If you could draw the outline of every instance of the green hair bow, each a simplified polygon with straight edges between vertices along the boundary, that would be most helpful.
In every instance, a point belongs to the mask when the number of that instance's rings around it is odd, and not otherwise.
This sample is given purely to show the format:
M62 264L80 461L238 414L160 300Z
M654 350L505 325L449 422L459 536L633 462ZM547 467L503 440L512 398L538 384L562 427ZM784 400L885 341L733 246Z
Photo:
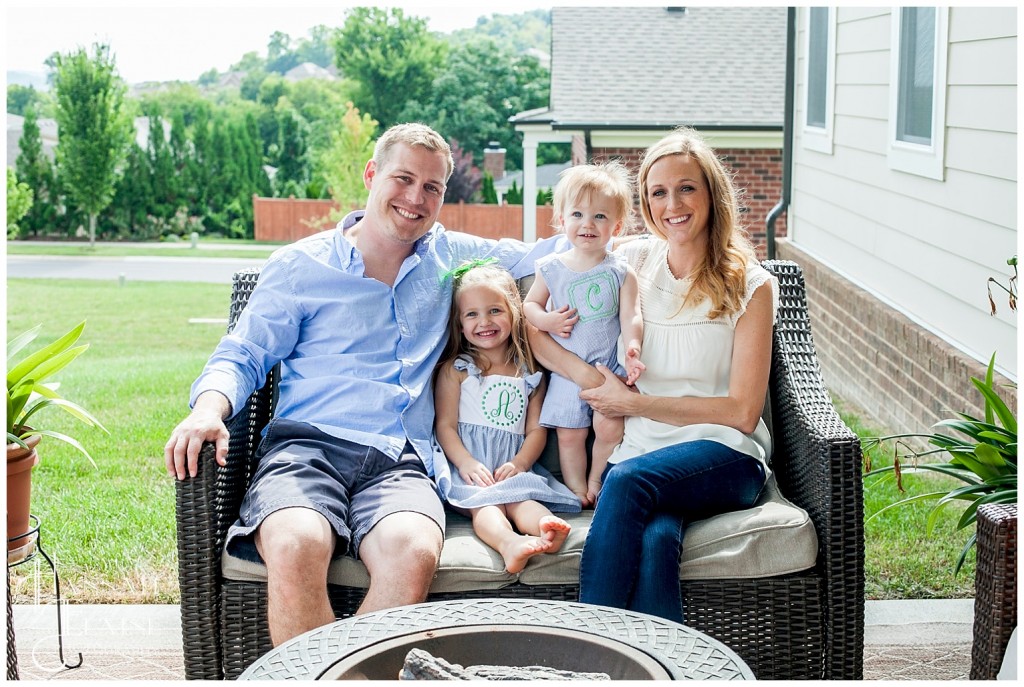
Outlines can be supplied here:
M443 273L440 277L440 281L443 282L450 278L457 281L470 270L479 267L497 263L498 259L494 257L480 258L464 261L456 267Z

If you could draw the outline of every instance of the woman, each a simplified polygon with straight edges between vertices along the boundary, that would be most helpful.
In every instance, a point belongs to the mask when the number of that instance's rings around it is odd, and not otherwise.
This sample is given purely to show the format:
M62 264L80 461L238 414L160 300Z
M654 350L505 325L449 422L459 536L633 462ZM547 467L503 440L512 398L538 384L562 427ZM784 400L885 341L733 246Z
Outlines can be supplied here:
M641 163L637 181L642 214L652 238L632 241L621 248L639 278L644 326L643 361L647 368L633 392L606 368L589 366L545 337L533 337L535 355L546 366L572 379L585 390L580 396L606 417L626 417L624 438L611 455L581 562L581 601L653 614L679 622L684 621L678 573L682 536L688 523L720 513L747 508L755 502L766 479L771 440L761 417L768 383L772 330L778 299L778 283L757 262L751 244L738 224L738 203L731 179L714 153L694 131L681 128L648 148Z

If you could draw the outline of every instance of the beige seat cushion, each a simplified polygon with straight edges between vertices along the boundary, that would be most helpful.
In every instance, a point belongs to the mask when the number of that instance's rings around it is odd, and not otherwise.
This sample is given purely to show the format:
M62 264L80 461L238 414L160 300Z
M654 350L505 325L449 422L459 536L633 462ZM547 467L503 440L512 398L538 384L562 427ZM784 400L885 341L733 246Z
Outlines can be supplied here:
M686 530L679 576L684 580L768 577L796 572L814 566L817 552L817 541L813 525L805 512L784 499L778 491L774 477L770 477L759 501L750 509L724 514L691 524ZM534 556L520 574L507 573L498 554L474 536L469 519L449 512L445 543L432 592L448 592L499 589L517 581L527 585L574 584L578 581L579 559L592 516L592 510L566 517L574 528L559 554ZM329 583L362 588L368 587L369 577L362 563L346 556L334 561L329 570ZM266 581L266 571L263 565L225 555L222 559L223 575L229 579L243 581Z

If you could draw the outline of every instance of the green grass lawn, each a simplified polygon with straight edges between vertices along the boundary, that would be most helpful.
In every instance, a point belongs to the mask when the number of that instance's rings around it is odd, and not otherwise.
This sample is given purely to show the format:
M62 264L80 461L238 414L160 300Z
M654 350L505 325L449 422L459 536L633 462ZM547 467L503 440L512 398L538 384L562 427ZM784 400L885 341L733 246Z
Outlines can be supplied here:
M906 493L900 493L891 475L867 478L864 485L865 519L865 596L870 599L969 598L974 596L975 552L970 552L958 575L954 576L953 571L961 550L974 528L956 530L956 523L964 507L953 503L943 511L929 537L926 524L928 514L934 502L914 503L892 509L873 519L869 517L891 503L914 495L941 490L962 482L933 473L920 472L912 474L904 473L902 481ZM892 434L863 422L856 412L847 407L840 401L837 405L844 420L852 430L862 437ZM868 452L873 468L892 465L892 442L887 443ZM901 458L904 467L912 462Z
M163 446L171 429L186 413L189 387L225 330L224 324L189 324L189 318L226 318L230 294L230 285L130 282L123 286L94 281L8 279L8 338L43 322L43 328L32 350L54 339L85 318L88 322L81 341L91 344L89 350L58 375L63 396L89 409L110 431L110 435L83 426L65 413L48 414L47 425L79 438L95 458L97 469L75 450L48 438L39 447L41 462L34 472L32 509L43 521L43 543L60 568L62 596L79 603L171 603L177 600L173 480L164 472ZM44 564L42 578L35 576L32 563L12 570L14 589L21 597L34 595L37 584L43 597L49 596L52 587Z
M49 416L50 427L79 437L96 459L96 468L73 449L47 438L40 447L41 461L33 476L33 512L42 518L44 545L59 566L63 597L74 603L174 603L178 601L173 484L163 465L163 446L171 430L186 414L188 389L224 331L224 324L189 324L189 318L226 318L230 295L229 285L129 282L125 286L97 281L8 279L8 338L42 322L44 326L37 344L48 343L85 318L88 322L82 340L92 347L59 375L63 396L86 407L106 425L111 435L83 427L63 413ZM915 505L888 513L866 524L866 578L868 598L948 598L973 596L974 555L955 579L952 566L969 531L955 531L956 508L948 510L932 537L925 536L926 505ZM52 581L44 564L40 573L30 564L11 570L13 590L20 601L52 596ZM865 510L868 515L901 497L892 483L865 485ZM862 425L854 412L843 411L844 418L862 437L885 433ZM903 481L909 493L916 493L936 477L909 475ZM888 458L876 453L873 464L880 467Z

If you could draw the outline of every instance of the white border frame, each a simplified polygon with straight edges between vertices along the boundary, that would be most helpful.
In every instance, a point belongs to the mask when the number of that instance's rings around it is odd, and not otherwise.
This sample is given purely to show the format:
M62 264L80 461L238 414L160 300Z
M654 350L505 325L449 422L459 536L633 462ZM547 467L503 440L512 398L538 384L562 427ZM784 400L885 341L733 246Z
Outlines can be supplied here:
M902 6L891 9L891 42L888 144L887 166L891 169L941 181L944 180L945 160L945 139L946 103L948 60L948 31L949 7L935 7L935 59L933 69L932 139L930 144L921 144L898 140L897 135L899 96L899 63L901 43Z

